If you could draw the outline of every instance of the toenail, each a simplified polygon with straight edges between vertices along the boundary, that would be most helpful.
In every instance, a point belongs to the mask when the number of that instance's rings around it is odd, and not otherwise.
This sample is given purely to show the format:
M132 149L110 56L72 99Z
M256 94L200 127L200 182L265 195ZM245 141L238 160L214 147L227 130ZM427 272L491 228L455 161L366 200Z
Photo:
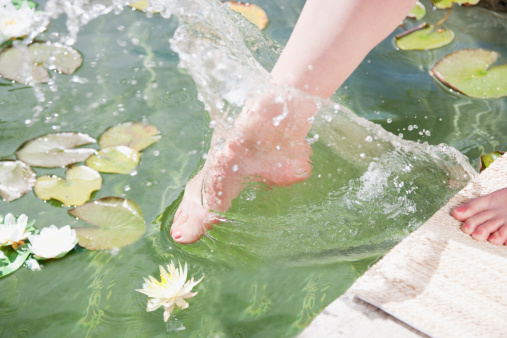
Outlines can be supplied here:
M173 239L180 239L178 238L182 237L182 233L179 231L175 231L172 235Z
M456 207L454 210L459 213L464 213L466 210L466 206L463 205Z

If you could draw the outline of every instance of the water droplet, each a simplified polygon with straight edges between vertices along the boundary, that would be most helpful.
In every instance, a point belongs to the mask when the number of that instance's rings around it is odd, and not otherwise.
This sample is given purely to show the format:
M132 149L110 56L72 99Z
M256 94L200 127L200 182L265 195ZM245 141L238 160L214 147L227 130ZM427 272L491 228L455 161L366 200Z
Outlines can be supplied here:
M235 172L239 170L239 168L237 164L233 165L233 169L232 167L233 172Z
M365 139L366 142L372 142L373 140L374 139L370 136L367 136Z
M387 121L387 123L392 123L392 118L388 118Z

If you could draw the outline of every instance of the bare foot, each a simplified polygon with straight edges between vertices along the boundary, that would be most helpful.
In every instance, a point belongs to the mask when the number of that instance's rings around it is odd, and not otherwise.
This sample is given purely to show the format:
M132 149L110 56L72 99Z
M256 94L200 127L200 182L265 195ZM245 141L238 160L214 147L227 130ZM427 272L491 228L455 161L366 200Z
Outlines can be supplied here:
M170 234L177 243L194 243L208 230L220 222L220 218L212 211L225 212L230 208L233 199L237 197L248 182L256 181L275 186L286 186L305 179L311 174L311 149L305 138L312 124L308 119L317 110L314 101L293 99L276 103L274 95L266 95L243 110L236 120L233 134L228 134L227 140L220 149L210 153L204 166L198 174L188 182L181 204L176 212ZM291 112L282 120L278 119L286 110Z
M467 234L471 235L474 239L482 241L488 240L491 244L503 245L507 245L507 187L487 195L476 198L467 202L462 205L457 207L452 211L452 215L457 219L464 222L461 229Z

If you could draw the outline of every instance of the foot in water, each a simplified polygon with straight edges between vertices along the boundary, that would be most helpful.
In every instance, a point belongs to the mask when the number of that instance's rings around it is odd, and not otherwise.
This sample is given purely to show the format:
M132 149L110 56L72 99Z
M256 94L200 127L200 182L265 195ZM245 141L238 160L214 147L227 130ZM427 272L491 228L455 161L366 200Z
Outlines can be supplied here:
M234 134L228 134L227 140L220 149L210 153L202 170L187 183L182 201L176 212L171 229L171 235L177 243L194 243L208 230L220 222L220 217L215 212L225 212L230 208L233 199L237 197L247 183L255 181L274 186L286 186L305 179L311 174L311 148L305 140L311 126L309 119L316 112L316 106L314 101L292 99L282 103L276 102L274 95L267 95L242 111L235 121ZM280 121L277 119L287 110L292 112Z
M474 239L483 241L488 240L491 244L503 245L507 244L507 187L487 195L476 198L457 207L452 211L452 215L457 219L464 222L461 229L467 234L471 235Z

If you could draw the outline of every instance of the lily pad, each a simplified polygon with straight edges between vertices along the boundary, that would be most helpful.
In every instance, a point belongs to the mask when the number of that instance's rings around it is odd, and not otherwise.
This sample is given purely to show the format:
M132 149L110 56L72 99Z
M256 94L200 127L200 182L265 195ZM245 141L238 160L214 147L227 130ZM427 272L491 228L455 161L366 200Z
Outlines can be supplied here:
M36 176L30 166L23 162L12 160L0 161L0 195L5 201L9 202L19 198L32 189L34 185Z
M22 83L44 83L49 81L50 77L48 72L42 65L36 64L31 59L30 55L27 55L17 48L9 47L0 53L0 76L7 79Z
M55 43L45 42L47 43L33 43L27 47L27 53L19 49L12 47L5 49L0 55L0 74L2 77L22 83L41 83L48 82L50 77L46 69L54 70L68 74L72 74L82 64L82 57L80 53L71 47Z
M73 163L85 161L91 155L95 153L95 149L87 148L73 148L75 147L96 142L96 140L86 134L73 132L64 132L44 135L30 140L22 145L16 153L17 158L33 166L42 167L63 167Z
M102 149L95 155L90 156L86 161L86 165L97 170L97 171L105 173L111 173L130 174L137 166L140 160L140 155L138 151L125 146L116 146Z
M15 271L20 268L28 257L30 253L26 248L15 250L11 247L0 247L0 277L5 276Z
M416 4L407 16L407 17L412 19L419 20L423 18L426 14L426 9L424 5L420 2L418 1Z
M19 9L22 7L23 3L26 3L29 8L36 8L38 4L32 1L26 0L12 0L11 3L18 9Z
M144 124L141 122L126 122L114 126L105 131L99 138L98 142L101 148L105 148L115 146L126 146L138 151L141 151L146 148L159 141L162 137L158 129L154 126L150 124Z
M249 3L245 3L233 1L225 1L226 4L227 2L232 10L241 14L249 21L258 26L261 30L265 28L269 21L268 17L266 13L263 9L256 5Z
M145 12L148 12L148 0L138 0L140 1L135 1L130 3L129 6L133 8L134 9ZM155 11L154 13L156 13Z
M496 151L491 153L483 155L480 156L480 163L479 172L481 172L487 168L496 160L502 156L505 152L501 151Z
M80 206L89 200L92 192L100 189L102 185L102 179L99 173L94 169L84 166L73 166L67 170L66 180L54 175L47 175L38 177L35 183L34 190L35 194L41 199L48 200L52 198L60 201L66 206Z
M480 0L465 0L461 1L457 0L432 0L432 2L436 8L441 9L447 9L452 7L454 3L461 5L469 6L470 5L474 5L478 4Z
M91 250L109 250L123 247L136 241L144 234L146 226L140 209L136 203L131 200L115 197L107 197L83 205L68 211L69 213L78 218L95 226L91 227L74 228L78 238L79 245Z
M80 67L82 63L82 56L78 51L71 47L56 43L47 42L43 43L34 43L29 46L28 49L36 64L43 64L47 69L54 70L68 74L74 73L76 69Z
M434 29L434 26L427 24L423 24L415 29L403 33L395 37L395 43L397 47L403 50L427 50L439 48L447 45L453 41L455 36L453 31L443 28Z
M497 98L507 96L507 64L489 68L498 59L498 52L480 49L464 49L446 55L443 59L439 60L431 70L430 75L434 76L445 85L468 96L476 98Z

